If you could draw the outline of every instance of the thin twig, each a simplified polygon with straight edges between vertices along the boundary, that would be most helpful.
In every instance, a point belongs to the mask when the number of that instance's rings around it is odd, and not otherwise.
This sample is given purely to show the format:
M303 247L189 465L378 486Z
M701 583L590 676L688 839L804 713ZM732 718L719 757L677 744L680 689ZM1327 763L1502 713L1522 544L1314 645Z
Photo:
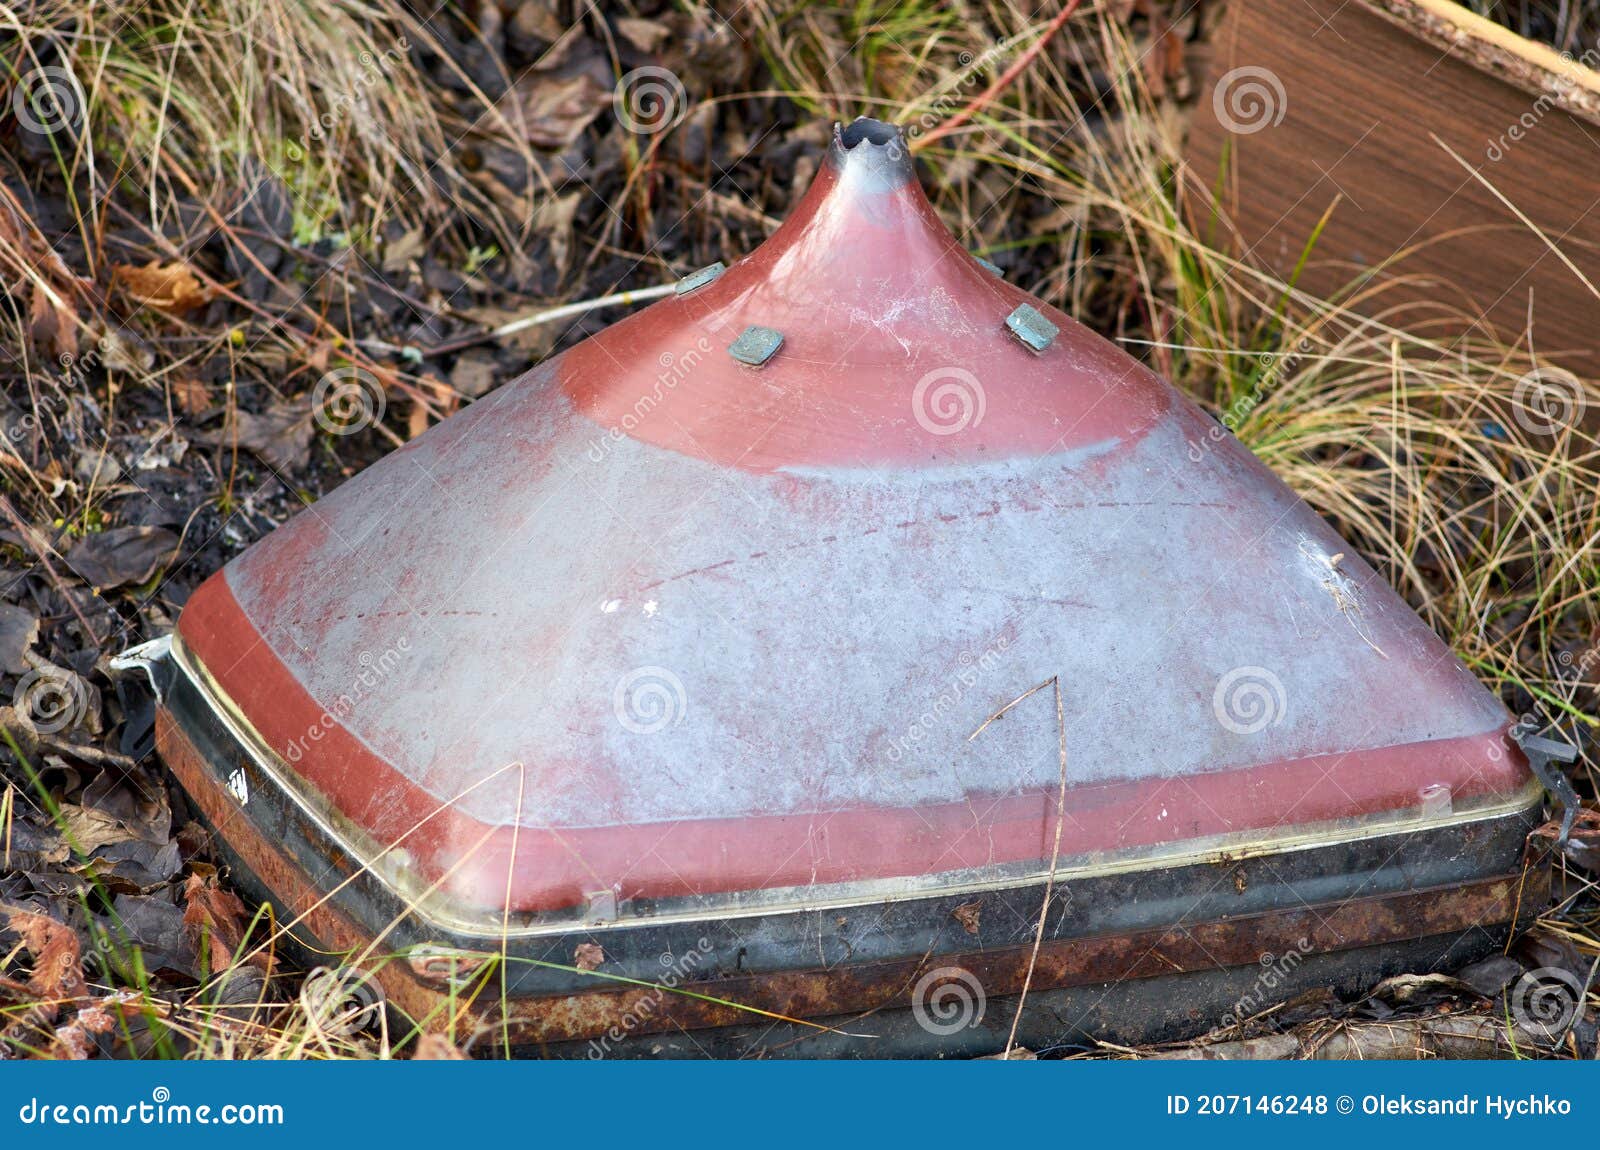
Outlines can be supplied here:
M657 299L674 293L678 284L672 283L616 293L592 299L570 303L529 315L495 328L419 349L424 355L432 356L456 351L492 340L502 338L544 324L584 314L590 311L613 306L627 306L640 302ZM384 345L382 350L401 351L405 349ZM362 341L365 346L376 347L375 341Z
M1020 703L1046 687L1054 687L1058 733L1059 777L1056 819L1049 871L1027 970L1002 1058L1009 1060L1012 1051L1042 944L1042 939L1053 895L1054 882L1059 861L1061 839L1064 826L1067 782L1067 765L1063 699L1058 674L1028 690L988 717L982 725L969 736L969 742L990 725Z
M930 132L913 141L910 146L913 151L919 150L960 127L990 103L1024 71L1056 35L1080 4L1082 0L1067 0L1062 9L1033 44L1016 59L987 89L976 97L965 107Z
M1012 700L999 710L990 715L981 726L969 735L968 742L972 741L979 735L993 722L1001 718L1012 709L1033 695L1057 681L1053 678L1045 681Z

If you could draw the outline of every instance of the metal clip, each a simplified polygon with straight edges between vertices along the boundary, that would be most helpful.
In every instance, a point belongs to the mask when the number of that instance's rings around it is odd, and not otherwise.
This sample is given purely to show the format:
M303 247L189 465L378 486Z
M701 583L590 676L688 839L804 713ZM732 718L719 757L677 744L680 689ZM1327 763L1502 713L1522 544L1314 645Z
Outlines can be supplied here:
M584 921L589 924L596 925L616 922L618 918L618 902L616 892L610 888L598 891L585 893L586 905Z
M1041 353L1050 347L1060 330L1040 312L1029 304L1021 304L1005 319L1006 327L1026 346L1035 353Z
M763 366L777 351L784 341L783 334L773 329L753 325L746 328L729 346L728 352L737 361L752 367Z
M712 282L721 276L726 269L725 264L719 260L684 276L675 285L675 294L681 296L689 293Z
M171 652L172 638L170 634L131 647L110 658L109 665L111 670L124 673L135 670L142 670L147 678L157 703L163 702L172 675Z
M410 948L408 955L410 969L418 978L459 988L467 986L492 956L484 953L465 951L433 944L417 944Z
M1580 809L1580 800L1571 782L1555 763L1574 763L1578 757L1578 749L1570 744L1534 734L1539 728L1538 721L1530 717L1522 720L1511 729L1510 736L1522 750L1535 774L1549 791L1555 795L1564 810L1559 837L1556 842L1557 850L1565 847Z

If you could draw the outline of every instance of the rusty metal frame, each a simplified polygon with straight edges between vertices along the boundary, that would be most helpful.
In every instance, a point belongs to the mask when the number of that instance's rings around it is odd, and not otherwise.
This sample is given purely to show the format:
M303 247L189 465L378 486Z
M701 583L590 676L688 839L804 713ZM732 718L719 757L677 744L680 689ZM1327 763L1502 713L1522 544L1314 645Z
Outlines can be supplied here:
M749 906L743 914L663 915L602 924L548 923L532 932L464 930L433 920L364 860L371 858L266 770L200 679L178 662L157 716L161 752L249 888L277 906L281 921L316 948L368 957L390 1002L413 1021L470 1032L481 1027L513 1045L570 1053L570 1044L610 1043L607 1036L692 1035L691 1051L736 1052L748 1041L770 1042L771 1015L835 1021L820 1037L838 1053L898 1054L927 1049L931 1035L906 1023L915 984L936 970L966 970L996 1002L1018 994L1032 962L1031 922L1043 893L1042 880L1011 882L976 894L995 926L974 936L955 913L975 900L972 889L845 905L825 900L808 907ZM1126 1042L1171 1036L1208 1025L1219 1003L1255 979L1264 956L1303 953L1298 978L1349 984L1404 953L1414 962L1463 961L1493 946L1502 926L1541 906L1546 875L1522 865L1525 837L1539 819L1537 784L1513 808L1289 847L1156 861L1057 879L1057 904L1033 969L1034 1006L1050 1026L1052 997L1070 1003L1074 988L1133 987L1134 1001L1095 1033ZM1175 977L1211 983L1211 1006L1172 1013ZM584 941L601 945L607 962L594 974L573 967L574 950ZM890 1038L859 1040L838 1020L869 1014ZM786 1024L783 1045L814 1053L820 1033ZM657 984L692 951L703 957L673 992ZM943 1036L942 1052L971 1052L978 1035Z

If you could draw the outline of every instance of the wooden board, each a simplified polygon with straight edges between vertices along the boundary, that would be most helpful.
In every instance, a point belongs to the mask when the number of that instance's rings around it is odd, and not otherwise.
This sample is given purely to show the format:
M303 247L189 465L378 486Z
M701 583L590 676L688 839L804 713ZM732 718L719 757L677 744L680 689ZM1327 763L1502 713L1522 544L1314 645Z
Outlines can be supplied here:
M1507 339L1531 334L1539 354L1592 374L1600 346L1600 300L1583 279L1600 286L1600 77L1579 62L1566 60L1442 0L1234 0L1217 34L1208 81L1196 111L1189 144L1191 210L1203 230L1213 206L1238 230L1237 247L1281 275L1289 275L1324 212L1338 201L1299 284L1322 297L1349 288L1365 273L1388 288L1364 298L1358 310L1371 314L1406 305L1390 322L1433 337L1449 338L1474 321L1491 325ZM1520 210L1547 238L1517 218Z

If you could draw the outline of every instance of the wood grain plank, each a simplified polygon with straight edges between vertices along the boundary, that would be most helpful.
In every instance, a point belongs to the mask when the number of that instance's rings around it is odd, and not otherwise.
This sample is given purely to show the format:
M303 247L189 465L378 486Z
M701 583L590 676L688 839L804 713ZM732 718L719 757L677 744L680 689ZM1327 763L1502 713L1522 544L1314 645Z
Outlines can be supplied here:
M1349 290L1366 275L1369 290L1360 310L1433 338L1449 338L1480 321L1512 340L1530 331L1538 352L1576 370L1593 370L1600 345L1600 300L1543 242L1439 144L1446 143L1546 233L1591 281L1600 285L1600 127L1474 64L1470 48L1439 47L1361 0L1234 0L1214 45L1210 78L1195 115L1189 143L1191 214L1202 229L1212 206L1236 227L1235 247L1281 275L1289 274L1324 211L1339 201L1300 284L1322 297ZM1268 106L1252 107L1239 86L1253 80Z

